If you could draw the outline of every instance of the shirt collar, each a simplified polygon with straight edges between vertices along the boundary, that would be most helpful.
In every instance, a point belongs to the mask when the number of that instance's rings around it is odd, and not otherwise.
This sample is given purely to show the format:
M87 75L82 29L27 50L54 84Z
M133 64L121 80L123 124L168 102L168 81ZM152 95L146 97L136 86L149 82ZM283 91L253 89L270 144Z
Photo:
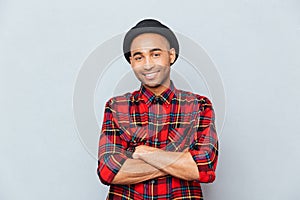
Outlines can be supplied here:
M172 81L170 83L170 87L165 89L161 94L157 96L148 89L143 85L141 85L138 96L138 99L142 99L148 105L153 104L151 103L156 103L158 97L163 105L164 103L169 104L170 104L173 97L174 97L176 88L175 87Z

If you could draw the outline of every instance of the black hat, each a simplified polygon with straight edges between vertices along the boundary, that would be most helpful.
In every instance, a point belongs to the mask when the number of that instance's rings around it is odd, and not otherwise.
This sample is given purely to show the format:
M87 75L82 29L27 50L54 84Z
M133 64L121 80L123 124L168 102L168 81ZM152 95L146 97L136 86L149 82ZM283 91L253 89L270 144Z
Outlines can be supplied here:
M123 52L126 59L130 64L130 57L131 55L130 50L131 44L134 38L141 34L146 33L155 33L159 34L163 36L168 40L170 44L170 48L174 48L176 52L176 57L174 61L171 65L177 60L179 53L179 46L178 41L174 33L166 26L162 24L158 21L153 19L144 19L136 24L136 25L127 32L124 38L123 45Z

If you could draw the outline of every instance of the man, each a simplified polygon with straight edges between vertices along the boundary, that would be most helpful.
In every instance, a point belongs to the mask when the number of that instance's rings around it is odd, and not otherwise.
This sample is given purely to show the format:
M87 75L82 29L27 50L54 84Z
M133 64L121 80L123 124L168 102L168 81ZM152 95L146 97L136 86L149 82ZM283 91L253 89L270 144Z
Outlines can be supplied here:
M214 112L211 103L207 97L176 89L170 78L171 67L179 56L179 46L176 36L168 27L153 19L147 19L140 22L126 33L123 44L123 51L126 59L130 64L136 76L141 83L140 89L131 93L127 93L121 96L111 98L106 104L101 135L99 141L98 164L97 173L102 183L111 186L106 199L132 199L136 200L143 199L203 199L200 182L206 183L213 182L215 178L215 171L217 163L218 149L217 137L214 122Z

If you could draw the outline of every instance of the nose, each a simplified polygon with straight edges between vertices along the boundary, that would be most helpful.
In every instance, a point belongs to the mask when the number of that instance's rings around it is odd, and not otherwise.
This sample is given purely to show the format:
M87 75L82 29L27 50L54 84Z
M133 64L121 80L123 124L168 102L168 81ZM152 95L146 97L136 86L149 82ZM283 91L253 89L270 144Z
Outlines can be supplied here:
M144 69L147 70L149 70L153 68L154 67L154 63L150 56L146 56L145 59Z

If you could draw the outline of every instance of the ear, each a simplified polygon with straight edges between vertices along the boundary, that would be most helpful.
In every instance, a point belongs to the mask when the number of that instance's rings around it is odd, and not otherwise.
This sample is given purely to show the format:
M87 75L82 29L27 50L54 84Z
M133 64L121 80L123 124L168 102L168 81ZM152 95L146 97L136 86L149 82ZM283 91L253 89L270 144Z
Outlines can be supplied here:
M169 50L170 64L173 64L176 58L176 52L174 48L172 48Z
M132 64L132 59L133 59L131 55L129 58L130 60L130 64Z

